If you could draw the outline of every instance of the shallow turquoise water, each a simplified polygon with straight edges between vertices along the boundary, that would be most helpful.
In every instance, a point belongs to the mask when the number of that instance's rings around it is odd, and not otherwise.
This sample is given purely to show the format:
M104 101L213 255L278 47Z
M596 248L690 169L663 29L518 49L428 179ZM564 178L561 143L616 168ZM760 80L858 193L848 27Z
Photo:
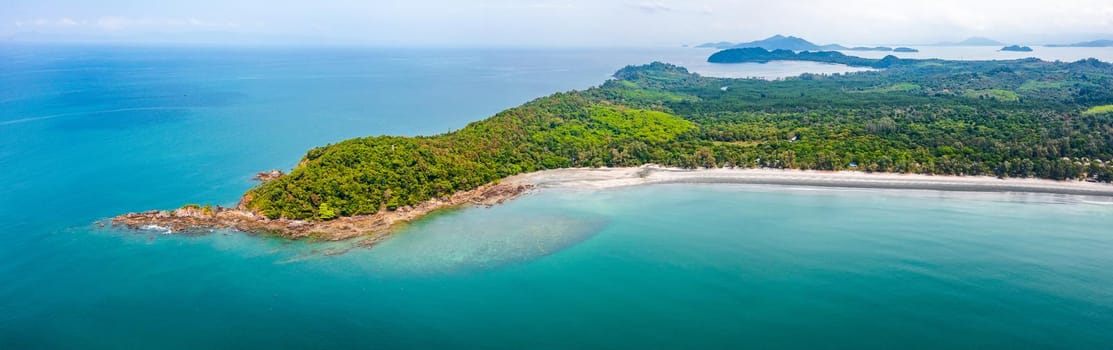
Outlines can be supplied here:
M375 249L359 248L355 242L307 244L222 231L194 237L99 229L93 222L121 212L177 206L186 202L234 203L256 170L291 167L308 147L361 135L438 133L550 92L593 86L622 65L660 60L697 62L703 53L679 50L333 50L50 47L2 47L0 65L0 296L0 348L285 348L470 346L488 348L720 348L752 347L963 348L1101 348L1113 343L1113 205L1102 199L1060 196L847 190L721 185L670 185L595 191L543 191L495 208L471 208L440 213L410 226Z

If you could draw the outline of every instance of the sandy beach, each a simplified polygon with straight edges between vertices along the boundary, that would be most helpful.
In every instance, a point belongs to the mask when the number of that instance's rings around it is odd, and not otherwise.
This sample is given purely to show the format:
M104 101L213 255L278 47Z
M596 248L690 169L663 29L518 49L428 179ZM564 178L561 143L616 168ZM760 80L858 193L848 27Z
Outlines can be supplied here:
M935 175L820 171L801 170L724 168L691 170L648 165L634 168L577 168L548 170L518 175L508 178L504 182L528 184L537 188L565 188L598 189L655 184L680 183L711 183L778 185L892 189L988 192L1019 192L1099 196L1113 196L1113 185L1078 181L1058 181L1038 179L1002 179L984 176L949 176Z
M179 209L171 211L151 211L121 215L110 220L114 225L138 229L152 229L168 232L176 232L217 229L234 229L246 232L262 232L293 239L312 238L326 240L339 240L370 235L372 244L388 237L393 227L401 223L417 220L436 210L463 205L496 205L533 190L585 189L591 190L655 184L685 183L773 185L981 192L1014 192L1113 197L1113 185L1075 181L1058 181L1035 179L1003 179L981 176L935 176L931 175L766 169L682 169L648 165L628 168L575 168L548 170L511 176L498 182L443 198L436 198L412 207L405 207L392 211L384 210L376 214L341 218L328 221L309 221L285 219L267 219L243 208L218 208L211 212L203 212L198 209Z

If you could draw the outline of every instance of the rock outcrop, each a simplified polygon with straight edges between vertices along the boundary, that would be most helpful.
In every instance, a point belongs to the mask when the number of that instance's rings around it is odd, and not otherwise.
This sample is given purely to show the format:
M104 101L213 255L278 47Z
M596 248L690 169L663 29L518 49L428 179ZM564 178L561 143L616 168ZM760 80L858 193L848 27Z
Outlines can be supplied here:
M372 236L373 243L389 235L391 228L400 223L415 220L439 209L463 205L495 205L522 195L534 187L530 184L518 183L487 184L473 190L459 192L450 196L430 200L417 205L388 210L384 209L376 214L346 217L323 221L314 221L267 218L243 207L231 208L190 205L170 211L158 210L125 214L110 219L113 226L135 229L148 229L163 230L169 233L186 232L198 232L217 229L230 229L253 233L270 234L293 239L311 238L326 240L340 240L361 236Z

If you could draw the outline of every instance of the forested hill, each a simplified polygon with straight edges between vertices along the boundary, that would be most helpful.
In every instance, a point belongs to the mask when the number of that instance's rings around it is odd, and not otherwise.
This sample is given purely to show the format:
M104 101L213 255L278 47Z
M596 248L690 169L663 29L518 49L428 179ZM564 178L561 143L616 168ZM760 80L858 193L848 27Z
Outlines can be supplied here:
M840 64L856 67L887 68L902 65L914 65L919 63L933 61L939 63L943 60L928 60L902 59L892 55L879 59L874 59L851 56L835 51L804 51L798 52L787 50L775 50L769 51L762 48L752 47L750 48L739 48L723 50L713 54L708 58L708 62L715 63L765 63L773 61L807 61Z
M390 210L476 187L517 173L567 167L633 166L650 163L682 167L761 167L1079 179L1110 182L1113 168L1113 102L1113 65L1093 60L1057 63L1031 60L977 62L900 60L883 70L832 76L809 75L777 81L709 78L690 73L683 68L661 63L623 68L600 87L546 96L447 134L424 137L373 137L353 139L310 150L291 173L252 189L246 194L244 205L267 216L319 220Z

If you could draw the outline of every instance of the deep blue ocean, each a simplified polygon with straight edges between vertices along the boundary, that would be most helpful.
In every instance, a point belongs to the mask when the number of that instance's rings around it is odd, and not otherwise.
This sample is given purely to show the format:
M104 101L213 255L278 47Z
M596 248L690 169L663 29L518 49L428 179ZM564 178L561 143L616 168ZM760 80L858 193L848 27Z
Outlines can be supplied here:
M688 49L468 49L270 48L76 46L0 44L0 349L413 348L567 349L572 348L1108 348L1113 342L1113 204L1107 199L1051 195L958 193L729 185L667 185L604 190L548 190L495 207L447 210L418 221L375 248L361 248L354 242L297 242L230 232L182 236L101 228L96 222L119 213L200 203L234 205L257 171L292 168L307 149L352 137L383 134L416 135L446 132L543 95L600 84L621 66L667 60L709 75L776 78L807 72L834 73L846 67L803 63L712 65L702 62L711 51ZM1112 49L1040 49L1034 55L1050 59L1113 58ZM1015 54L948 48L916 54L949 58L1008 58Z

